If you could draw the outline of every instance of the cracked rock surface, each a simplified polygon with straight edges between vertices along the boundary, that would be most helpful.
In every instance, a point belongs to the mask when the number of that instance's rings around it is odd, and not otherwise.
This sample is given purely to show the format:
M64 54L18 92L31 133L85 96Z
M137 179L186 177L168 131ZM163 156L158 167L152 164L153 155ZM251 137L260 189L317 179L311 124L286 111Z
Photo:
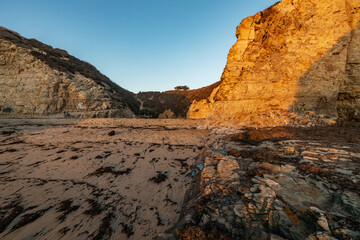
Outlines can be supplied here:
M351 133L358 134L359 125L355 124L342 128L324 128L312 129L276 128L268 130L245 130L239 133L220 140L215 148L210 148L202 150L203 169L199 177L201 182L196 186L198 194L188 203L182 219L179 223L175 232L180 239L329 239L360 239L360 151L359 137L352 138ZM171 238L170 234L164 237Z

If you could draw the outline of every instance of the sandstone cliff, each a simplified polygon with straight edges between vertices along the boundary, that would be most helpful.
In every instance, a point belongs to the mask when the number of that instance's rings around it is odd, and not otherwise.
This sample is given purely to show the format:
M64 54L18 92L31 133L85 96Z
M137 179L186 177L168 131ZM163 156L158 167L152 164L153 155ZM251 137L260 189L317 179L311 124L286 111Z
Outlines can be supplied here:
M84 116L91 117L106 117L110 116L129 117L134 117L138 110L139 104L132 93L120 87L103 75L93 66L70 55L66 51L59 49L55 49L34 39L27 39L14 32L0 26L0 105L3 112L13 112L17 114L27 114L44 115L58 113L65 111L78 112Z
M274 120L280 113L289 111L298 112L313 111L317 113L347 119L360 119L360 2L356 0L284 0L267 9L243 20L236 30L237 41L230 50L226 66L221 78L221 84L213 90L210 96L206 99L192 102L189 112L189 118L207 118L217 121L238 122L252 122L260 119L262 125L280 125L287 122L278 122Z

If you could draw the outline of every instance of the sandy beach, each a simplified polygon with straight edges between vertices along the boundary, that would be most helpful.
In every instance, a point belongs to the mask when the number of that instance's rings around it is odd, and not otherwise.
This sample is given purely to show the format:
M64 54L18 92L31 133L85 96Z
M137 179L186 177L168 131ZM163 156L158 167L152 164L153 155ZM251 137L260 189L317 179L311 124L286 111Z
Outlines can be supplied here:
M197 156L205 144L205 136L210 132L197 128L205 122L188 120L93 119L86 120L67 119L0 119L0 220L0 239L151 239L170 228L178 221L186 192L192 180L191 172Z
M312 128L281 127L255 130L248 128L238 129L210 126L204 121L169 119L9 119L1 118L0 126L0 239L184 239L311 239L330 239L334 236L339 239L358 239L360 205L359 190L360 175L359 170L359 123L345 122L335 126L320 126Z

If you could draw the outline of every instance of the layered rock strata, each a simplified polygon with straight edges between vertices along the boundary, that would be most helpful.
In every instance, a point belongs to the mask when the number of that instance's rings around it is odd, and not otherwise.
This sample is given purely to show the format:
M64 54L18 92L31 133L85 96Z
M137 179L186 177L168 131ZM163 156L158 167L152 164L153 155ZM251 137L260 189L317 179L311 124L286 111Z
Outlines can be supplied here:
M0 105L3 112L12 112L18 114L27 114L44 115L57 113L65 111L78 112L89 117L94 116L105 117L110 116L133 117L138 108L138 103L132 93L120 87L103 75L93 66L70 55L66 51L59 49L55 49L34 39L27 39L14 32L0 26Z
M349 139L339 135L347 130L333 128L303 130L287 128L256 131L251 130L232 135L231 141L217 142L217 147L204 149L201 155L203 160L202 170L199 176L198 183L194 189L197 193L187 205L179 224L168 233L162 235L163 239L289 239L325 240L346 239L360 239L360 189L359 185L360 175L358 164L360 159L358 139L356 135L351 136L353 143L348 143ZM337 132L331 136L331 142L324 138L329 130Z
M284 0L267 9L243 20L236 30L237 41L230 50L226 66L221 78L221 84L215 88L207 99L192 102L189 112L189 118L207 118L217 121L250 122L254 119L263 117L267 118L262 124L272 125L273 114L282 111L304 112L309 110L335 117L339 116L345 119L360 119L360 74L359 70L360 62L360 31L359 27L360 15L360 2L353 0L328 0L312 1Z

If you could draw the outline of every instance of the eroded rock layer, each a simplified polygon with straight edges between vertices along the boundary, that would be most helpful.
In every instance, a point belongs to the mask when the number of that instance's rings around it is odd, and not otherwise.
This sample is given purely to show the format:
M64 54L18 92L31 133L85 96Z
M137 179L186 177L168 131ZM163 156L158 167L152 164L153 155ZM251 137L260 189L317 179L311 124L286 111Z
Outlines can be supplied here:
M221 79L221 84L215 88L209 98L193 102L189 111L189 118L208 118L218 121L250 121L264 116L270 118L261 124L272 124L272 113L284 110L298 112L313 111L335 117L339 116L346 119L360 119L360 31L359 27L360 13L360 2L356 0L306 0L302 1L292 0L284 0L267 9L243 20L236 30L237 41L230 50L226 66Z
M66 51L59 49L55 49L34 39L27 39L5 28L0 27L0 105L3 112L13 112L19 114L32 114L41 115L52 114L66 111L86 113L89 116L110 116L133 117L138 108L138 103L135 99L132 93L118 86L103 75L93 66L70 55Z
M198 184L194 184L193 192L196 192L184 209L183 217L176 226L164 235L163 239L267 239L278 240L287 239L298 240L302 239L311 240L360 239L360 200L359 143L358 124L349 124L342 127L319 127L306 129L285 127L257 130L245 130L228 138L224 138L211 148L204 149L198 158L203 160L203 164L198 164L202 170L199 174ZM213 132L217 137L220 133Z

